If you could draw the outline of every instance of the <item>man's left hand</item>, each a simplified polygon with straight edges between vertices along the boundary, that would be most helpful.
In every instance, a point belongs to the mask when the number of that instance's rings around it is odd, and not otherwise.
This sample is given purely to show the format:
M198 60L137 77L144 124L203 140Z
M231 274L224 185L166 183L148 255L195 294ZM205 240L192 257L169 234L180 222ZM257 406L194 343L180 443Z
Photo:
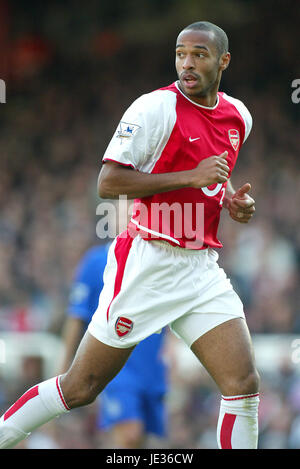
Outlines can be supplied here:
M252 217L255 211L255 202L253 198L248 195L249 190L251 189L251 184L247 183L240 188L236 191L228 201L227 206L229 213L232 219L238 222L243 223L248 223Z

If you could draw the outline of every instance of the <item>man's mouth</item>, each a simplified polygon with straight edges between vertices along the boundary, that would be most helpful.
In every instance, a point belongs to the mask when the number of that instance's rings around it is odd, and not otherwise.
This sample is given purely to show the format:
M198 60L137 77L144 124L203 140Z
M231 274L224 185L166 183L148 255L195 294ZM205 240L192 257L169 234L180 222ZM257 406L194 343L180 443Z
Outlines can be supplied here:
M181 80L185 87L189 88L193 88L196 84L197 85L199 78L192 74L184 74L181 76Z

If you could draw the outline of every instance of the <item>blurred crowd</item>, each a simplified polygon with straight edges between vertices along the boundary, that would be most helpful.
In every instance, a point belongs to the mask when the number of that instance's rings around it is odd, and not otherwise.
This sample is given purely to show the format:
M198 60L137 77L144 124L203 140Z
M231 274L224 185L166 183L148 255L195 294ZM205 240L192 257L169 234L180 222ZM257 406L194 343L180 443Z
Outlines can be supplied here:
M97 203L96 183L103 153L124 110L139 95L170 83L176 79L173 56L175 36L168 37L163 44L138 41L127 46L123 38L111 29L97 31L95 17L88 28L88 9L83 17L84 31L79 29L80 19L74 14L69 18L67 31L74 36L75 50L71 50L73 36L68 38L69 49L64 43L63 7L54 1L43 30L25 28L19 17L19 28L24 32L22 37L13 29L7 37L1 36L2 45L10 39L12 46L4 70L7 86L7 103L0 108L0 331L47 331L60 336L72 275L79 258L88 247L102 241L96 237ZM256 215L249 226L238 226L224 212L219 235L224 247L220 253L220 262L243 300L250 330L254 334L300 333L300 320L299 316L300 214L297 203L300 193L298 156L299 150L299 106L291 101L291 81L298 76L295 61L297 50L294 2L287 2L285 14L274 9L271 13L264 1L258 10L264 20L258 21L253 10L247 22L228 24L233 63L224 75L221 89L243 100L252 114L254 122L252 133L241 152L232 179L234 187L249 181L252 186L251 195L256 199ZM214 447L219 398L209 378L202 371L185 377L174 368L170 376L171 390L168 400L172 422L165 447ZM274 370L274 375L262 377L260 448L300 448L300 379L286 362L281 368ZM97 435L95 423L96 404L48 425L31 442L32 447L105 447L105 437ZM0 368L0 415L22 384L3 384ZM87 29L93 32L86 41L83 32ZM67 433L65 428L76 428L78 432ZM0 9L4 10L5 2L0 2ZM22 2L16 2L17 12ZM179 32L176 24L172 31ZM55 41L53 31L58 31ZM60 40L66 48L60 48Z

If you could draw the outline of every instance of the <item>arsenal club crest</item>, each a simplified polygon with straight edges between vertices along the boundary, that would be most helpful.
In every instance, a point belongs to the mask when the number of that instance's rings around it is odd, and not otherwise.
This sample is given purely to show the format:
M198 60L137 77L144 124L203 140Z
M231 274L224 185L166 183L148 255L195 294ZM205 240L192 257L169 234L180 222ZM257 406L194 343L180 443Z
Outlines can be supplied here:
M230 142L234 150L237 151L238 147L239 147L240 139L238 130L234 129L230 129L228 132Z
M133 327L133 323L130 319L123 317L118 317L115 324L115 330L119 337L122 337L129 333L132 329Z

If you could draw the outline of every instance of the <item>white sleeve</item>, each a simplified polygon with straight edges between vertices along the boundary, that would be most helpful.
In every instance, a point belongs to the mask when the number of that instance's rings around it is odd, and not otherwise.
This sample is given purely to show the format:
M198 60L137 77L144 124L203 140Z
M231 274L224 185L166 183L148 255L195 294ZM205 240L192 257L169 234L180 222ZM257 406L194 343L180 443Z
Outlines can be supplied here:
M238 99L232 97L227 95L226 93L223 93L223 97L234 105L240 114L243 119L245 126L245 134L243 142L244 143L248 137L251 131L253 122L252 117L249 111L243 102Z
M253 122L252 117L249 111L245 105L240 101L240 108L239 110L243 118L245 125L245 134L243 143L245 142L249 135L251 131Z
M135 169L139 169L142 164L143 164L148 153L148 143L147 138L149 135L150 118L149 117L149 100L145 97L148 95L143 95L132 103L130 107L126 111L122 117L116 130L107 148L103 157L103 161L107 161L112 160L124 165L133 167Z
M153 92L143 95L132 103L123 116L107 148L103 157L103 161L107 161L112 160L124 165L133 167L135 169L149 172L155 163L166 143L174 126L176 119L175 104L176 106L176 94L168 91L157 90Z

